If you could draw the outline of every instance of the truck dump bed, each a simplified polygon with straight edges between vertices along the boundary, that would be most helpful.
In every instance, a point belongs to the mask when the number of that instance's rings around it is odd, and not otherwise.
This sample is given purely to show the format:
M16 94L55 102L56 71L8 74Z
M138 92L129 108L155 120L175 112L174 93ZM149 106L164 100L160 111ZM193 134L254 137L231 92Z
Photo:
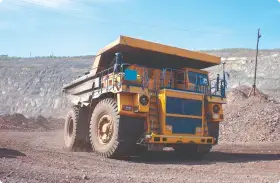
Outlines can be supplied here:
M80 84L87 82L89 87L85 87L88 89L92 86L90 80L98 73L113 66L114 62L115 53L119 52L123 55L124 63L131 64L135 64L143 66L149 68L158 68L156 69L167 68L180 69L185 67L197 69L202 69L216 65L219 65L221 61L221 58L203 53L188 50L156 43L124 36L120 36L118 39L106 46L98 52L96 56L90 73L77 79L70 83L65 85L63 88L68 89L75 87Z
M157 68L160 66L162 68L178 68L187 67L197 69L202 69L216 65L220 64L221 60L220 57L218 57L202 53L191 51L184 49L174 47L152 42L147 41L124 36L120 36L117 40L111 43L99 51L96 58L92 68L98 72L99 72L105 68L108 68L108 62L112 61L114 57L116 52L120 52L123 55L125 63L136 64L146 66L146 67Z

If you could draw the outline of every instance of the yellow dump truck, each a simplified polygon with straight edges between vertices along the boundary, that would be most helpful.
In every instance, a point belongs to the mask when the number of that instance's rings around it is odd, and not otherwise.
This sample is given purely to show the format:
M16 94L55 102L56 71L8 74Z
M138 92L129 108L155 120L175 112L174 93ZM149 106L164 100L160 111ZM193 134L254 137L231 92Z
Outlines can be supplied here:
M225 89L226 83L224 77L217 77L214 81L210 81L207 71L203 69L220 64L221 60L219 57L160 44L124 36L120 36L119 38L99 51L89 72L63 87L63 91L69 96L73 105L66 118L64 139L66 147L71 150L83 147L90 146L96 154L109 158L118 158L142 153L148 151L162 151L165 147L173 148L176 153L186 156L200 157L211 150L212 146L218 143L219 131L219 125L224 119L222 105L226 103Z

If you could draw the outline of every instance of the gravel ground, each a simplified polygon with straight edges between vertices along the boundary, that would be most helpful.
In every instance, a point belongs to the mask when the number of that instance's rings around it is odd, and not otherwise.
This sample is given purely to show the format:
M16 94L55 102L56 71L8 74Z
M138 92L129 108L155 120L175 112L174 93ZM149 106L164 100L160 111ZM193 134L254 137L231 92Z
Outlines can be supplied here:
M131 157L124 160L103 159L90 152L68 152L63 149L63 144L62 131L54 132L15 132L7 131L5 132L0 132L0 179L3 183L14 182L31 182L112 182L211 182L266 182L277 183L280 179L280 143L266 143L220 144L214 148L212 152L205 156L203 160L195 161L179 159L172 153L151 154L144 157Z
M103 159L91 152L69 152L63 149L63 131L53 131L61 128L61 120L56 118L65 117L65 113L69 108L69 102L61 93L62 85L71 81L78 76L83 74L91 67L94 56L74 58L45 58L0 60L0 86L0 111L0 115L8 113L20 113L24 115L17 114L0 118L0 182L32 182L130 182L216 182L271 182L276 183L280 181L280 114L280 103L267 98L261 93L256 97L248 98L244 97L243 93L248 93L248 88L238 88L229 95L230 104L225 109L225 120L221 127L221 143L200 161L194 161L177 158L173 152L150 154L144 157L132 157L122 160ZM250 50L224 50L212 53L226 57L226 68L230 75L229 88L245 84L251 85L253 63L255 51ZM258 88L276 98L279 94L279 70L280 50L262 51L260 55L260 68L258 72ZM221 66L210 68L211 73L221 72ZM30 116L44 115L39 117L30 118ZM10 73L19 73L14 76ZM55 118L47 118L51 116Z

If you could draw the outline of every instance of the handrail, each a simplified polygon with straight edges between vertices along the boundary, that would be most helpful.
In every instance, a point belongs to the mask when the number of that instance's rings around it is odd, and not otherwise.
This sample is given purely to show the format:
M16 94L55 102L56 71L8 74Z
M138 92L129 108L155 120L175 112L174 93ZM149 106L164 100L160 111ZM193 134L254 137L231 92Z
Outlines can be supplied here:
M207 85L204 85L200 83L200 79L198 77L199 74L195 75L195 83L189 82L187 78L188 71L187 70L168 68L164 68L158 73L156 73L152 79L154 79L153 87L152 88L156 91L161 88L169 87L170 88L178 89L175 86L179 81L181 85L180 89L187 90L189 90L200 93L203 93L207 95L217 95L218 92L223 97L225 97L225 89L227 86L225 79L221 79L219 75L216 79L209 79L208 77ZM97 76L102 78L103 79L108 83L108 76L107 78L103 78L103 76L113 73L113 89L115 85L115 77L117 77L121 74L124 74L124 67L134 65L139 68L143 68L143 72L144 73L140 74L141 78L141 85L143 89L145 88L149 88L149 79L150 81L148 68L137 64L121 63L123 64L116 64L121 67L120 68L118 73L114 73L114 69L116 65L105 70L101 71L96 74ZM177 76L173 76L173 73L179 74L183 74L184 79L181 79ZM107 83L106 90L108 90L108 85ZM122 84L122 78L120 82L119 84ZM170 75L166 73L169 71Z

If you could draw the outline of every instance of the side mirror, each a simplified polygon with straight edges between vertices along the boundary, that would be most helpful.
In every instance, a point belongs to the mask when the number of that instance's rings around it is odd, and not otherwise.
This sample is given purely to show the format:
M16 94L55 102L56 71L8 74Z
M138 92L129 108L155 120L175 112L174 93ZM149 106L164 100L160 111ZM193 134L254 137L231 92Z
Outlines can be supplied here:
M137 80L137 71L135 70L125 69L124 80L135 81Z

